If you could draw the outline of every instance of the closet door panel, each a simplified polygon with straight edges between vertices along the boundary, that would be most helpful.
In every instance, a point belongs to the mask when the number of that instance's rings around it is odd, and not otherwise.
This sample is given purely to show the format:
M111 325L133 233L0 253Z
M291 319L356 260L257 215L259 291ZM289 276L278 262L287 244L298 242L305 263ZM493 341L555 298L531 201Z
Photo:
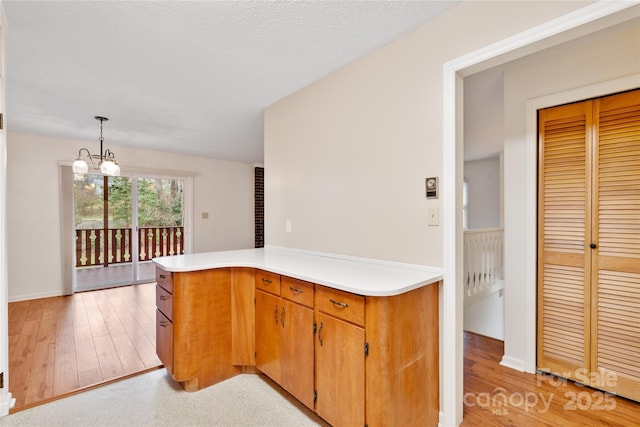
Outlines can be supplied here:
M538 368L565 377L577 379L578 369L586 367L589 344L589 304L588 279L590 274L587 249L591 238L589 230L591 194L589 190L590 134L591 103L580 103L543 110L539 114L540 149L539 160L539 216L538 319Z
M596 118L596 137L594 169L593 239L598 245L592 252L592 327L591 370L599 373L600 383L593 386L640 401L640 304L640 91L636 91L608 97L594 101L594 114Z

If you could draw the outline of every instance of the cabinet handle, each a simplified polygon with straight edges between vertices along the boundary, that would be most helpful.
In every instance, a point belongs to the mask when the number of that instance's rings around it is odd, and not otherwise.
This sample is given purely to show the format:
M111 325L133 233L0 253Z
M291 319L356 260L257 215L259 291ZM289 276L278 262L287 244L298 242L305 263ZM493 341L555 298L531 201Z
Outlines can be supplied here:
M298 289L290 286L289 289L293 292L298 294L302 294L304 291L302 289Z
M167 326L167 322L165 321L160 321L160 323L159 323L162 328L163 326L163 328Z
M168 296L165 295L161 295L160 298L161 301L164 301L168 299Z
M164 279L167 277L163 274L160 274L159 277L160 279Z
M278 323L278 312L279 308L277 304L276 305L274 311L274 319L277 326Z
M335 301L334 299L330 299L330 302L334 304L335 305L345 308L349 307L349 304L347 303Z
M318 334L319 342L322 347L323 344L322 332L323 330L323 322L320 322L320 326Z
M265 279L267 278L262 277L262 282L268 285L272 283L273 282L269 279Z
M280 318L282 327L284 328L285 326L284 318L285 310L285 306L283 306L282 309Z

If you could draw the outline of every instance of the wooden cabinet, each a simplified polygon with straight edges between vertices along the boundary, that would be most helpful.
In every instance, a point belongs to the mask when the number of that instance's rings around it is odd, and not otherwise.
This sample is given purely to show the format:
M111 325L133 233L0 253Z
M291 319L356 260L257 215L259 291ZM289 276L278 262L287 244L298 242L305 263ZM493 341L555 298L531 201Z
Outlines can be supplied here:
M187 391L193 391L216 383L240 373L258 369L271 378L298 400L334 426L437 425L439 412L438 317L438 284L434 283L396 296L382 297L362 296L252 268L224 268L177 273L169 273L157 268L157 352L173 379L182 383Z
M173 300L171 291L172 289L172 273L156 270L156 279L157 283L156 288L156 352L161 361L169 373L173 373Z
M256 367L272 379L309 408L313 409L314 376L313 361L313 284L292 279L272 276L267 277L260 271L256 271ZM278 295L282 288L282 296Z
M317 285L316 292L316 311L317 337L315 351L317 402L316 407L317 414L334 426L365 426L365 297Z
M241 372L240 368L232 364L231 355L231 272L229 268L214 269L188 272L168 273L157 267L156 276L158 285L157 302L157 354L174 380L182 383L186 391L195 391L229 378Z
M256 367L265 374L277 383L281 383L280 339L280 316L281 302L280 298L269 293L260 290L256 290L256 302L255 306L256 316Z
M255 303L254 268L245 268L237 267L231 269L231 311L232 359L232 365L241 366L244 372L256 372L250 367L255 367L255 335Z
M281 315L280 322L281 329L280 338L281 382L281 386L306 406L313 409L314 401L314 334L313 330L314 320L313 304L314 288L313 284L289 278L283 276L282 281Z

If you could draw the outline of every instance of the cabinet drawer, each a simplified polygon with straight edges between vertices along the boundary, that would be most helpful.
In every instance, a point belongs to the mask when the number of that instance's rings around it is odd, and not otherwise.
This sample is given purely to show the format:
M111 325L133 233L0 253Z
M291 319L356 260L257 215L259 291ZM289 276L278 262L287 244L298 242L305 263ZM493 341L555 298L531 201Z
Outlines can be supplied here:
M156 310L156 352L159 358L169 373L173 373L173 323L168 319L158 310Z
M281 285L281 279L279 274L269 272L260 270L255 270L255 284L257 289L260 289L278 296L280 295Z
M156 280L157 284L169 292L173 294L172 283L172 272L167 272L156 266Z
M312 283L292 278L283 276L281 280L281 293L282 297L289 300L311 308L313 308L314 284Z
M156 303L157 309L165 315L169 320L173 320L172 312L173 300L172 294L171 294L166 290L158 285L156 287Z
M319 311L349 322L362 326L364 326L365 320L365 297L363 296L350 293L321 286L316 286L316 305Z

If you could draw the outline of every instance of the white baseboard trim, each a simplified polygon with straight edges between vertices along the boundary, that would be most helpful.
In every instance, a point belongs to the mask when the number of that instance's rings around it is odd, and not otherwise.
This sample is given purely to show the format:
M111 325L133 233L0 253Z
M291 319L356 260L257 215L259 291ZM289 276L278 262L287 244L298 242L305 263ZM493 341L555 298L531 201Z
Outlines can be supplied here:
M12 393L10 392L6 392L8 393L2 393L2 398L0 402L0 416L5 416L9 414L9 410L13 408L15 405L16 399L12 397Z
M8 298L8 302L14 302L23 301L42 298L54 297L63 295L62 291L52 291L50 292L37 293L11 296Z
M515 358L507 355L504 355L500 363L500 365L513 369L517 370L521 372L525 372L525 361L520 359Z

